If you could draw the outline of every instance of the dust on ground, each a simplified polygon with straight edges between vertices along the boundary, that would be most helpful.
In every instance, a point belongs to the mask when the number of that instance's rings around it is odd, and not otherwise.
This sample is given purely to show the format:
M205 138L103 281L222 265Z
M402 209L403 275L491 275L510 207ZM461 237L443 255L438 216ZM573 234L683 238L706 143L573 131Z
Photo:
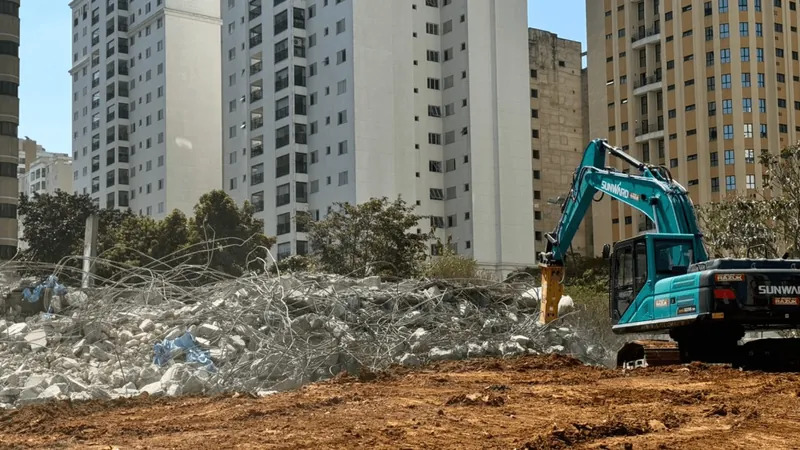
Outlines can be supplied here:
M295 449L363 448L368 449L685 449L707 448L780 450L800 447L800 375L737 371L726 367L697 364L623 371L584 366L570 357L551 355L500 360L490 359L437 363L418 370L395 368L379 373L365 372L356 377L342 376L293 391L259 399L242 393L213 397L149 398L145 396L112 401L66 402L38 405L0 414L0 448L29 449L226 449L230 448Z

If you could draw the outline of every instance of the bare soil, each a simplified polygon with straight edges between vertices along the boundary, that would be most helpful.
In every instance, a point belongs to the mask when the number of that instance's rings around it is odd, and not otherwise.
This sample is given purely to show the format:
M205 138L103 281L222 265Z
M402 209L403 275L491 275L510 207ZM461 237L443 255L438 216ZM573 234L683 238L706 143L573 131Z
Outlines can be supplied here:
M627 371L588 367L571 358L553 355L502 360L486 359L441 363L413 371L397 368L379 374L363 373L358 377L342 376L292 392L261 398L238 394L215 397L137 398L105 402L62 402L28 407L0 414L0 448L29 449L334 449L651 449L800 449L800 376L793 374L767 374L699 364Z

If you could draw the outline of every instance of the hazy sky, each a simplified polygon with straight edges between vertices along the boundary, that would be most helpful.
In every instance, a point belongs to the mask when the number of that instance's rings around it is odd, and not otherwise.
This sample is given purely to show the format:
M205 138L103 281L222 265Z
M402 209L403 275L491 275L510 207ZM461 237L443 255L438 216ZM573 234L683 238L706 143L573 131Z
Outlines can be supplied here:
M68 73L71 63L71 15L67 0L25 0L20 9L21 21L21 50L20 121L19 134L21 138L27 136L36 140L48 150L54 152L71 154L71 78ZM586 50L585 0L561 0L554 4L553 0L528 0L529 6L528 25L554 32L563 38L581 41Z

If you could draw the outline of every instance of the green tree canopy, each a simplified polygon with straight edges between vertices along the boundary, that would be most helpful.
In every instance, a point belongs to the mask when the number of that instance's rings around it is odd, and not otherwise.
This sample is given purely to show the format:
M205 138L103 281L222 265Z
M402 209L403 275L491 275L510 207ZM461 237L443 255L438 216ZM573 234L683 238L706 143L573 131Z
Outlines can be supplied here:
M264 269L268 248L274 245L275 239L264 236L262 221L255 219L253 208L247 203L239 209L224 191L218 190L203 195L195 208L195 218L189 219L181 212L176 210L160 221L134 214L129 210L98 209L88 195L68 194L60 191L52 195L36 195L32 198L20 197L20 214L25 227L23 237L29 246L23 257L29 260L56 264L65 257L82 255L86 221L91 214L99 214L98 255L103 261L94 268L100 278L116 279L126 267L138 267L158 271L173 269L181 264L188 263L221 271L232 276L240 276L245 270ZM77 268L77 259L70 264Z
M82 246L87 218L98 210L92 201L89 195L70 194L60 190L53 194L41 194L35 193L30 199L24 195L20 195L18 211L23 227L23 239L29 246L22 254L25 259L48 263L57 263L66 256L82 254Z
M307 230L312 253L320 269L326 272L355 276L361 276L367 273L371 266L376 274L410 277L419 275L423 269L422 264L427 258L428 241L434 236L432 232L423 233L411 231L417 228L425 217L414 213L415 206L410 206L399 197L391 203L385 196L357 205L346 203L335 203L333 210L322 220L313 222L307 214L299 214L296 218L298 228Z

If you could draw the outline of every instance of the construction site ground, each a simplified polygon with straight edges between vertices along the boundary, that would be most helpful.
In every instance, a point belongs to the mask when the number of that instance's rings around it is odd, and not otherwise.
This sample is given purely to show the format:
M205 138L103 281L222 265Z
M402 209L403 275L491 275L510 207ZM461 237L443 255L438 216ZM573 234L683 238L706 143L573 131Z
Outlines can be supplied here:
M627 371L588 367L569 357L551 355L505 359L482 359L438 363L416 370L397 368L379 373L362 373L357 377L341 376L296 390L260 398L242 393L207 397L149 398L145 396L104 402L63 402L29 406L19 410L0 413L0 448L29 449L246 449L356 448L373 449L536 449L582 448L613 449L800 449L800 375L745 372L724 367L696 364Z

